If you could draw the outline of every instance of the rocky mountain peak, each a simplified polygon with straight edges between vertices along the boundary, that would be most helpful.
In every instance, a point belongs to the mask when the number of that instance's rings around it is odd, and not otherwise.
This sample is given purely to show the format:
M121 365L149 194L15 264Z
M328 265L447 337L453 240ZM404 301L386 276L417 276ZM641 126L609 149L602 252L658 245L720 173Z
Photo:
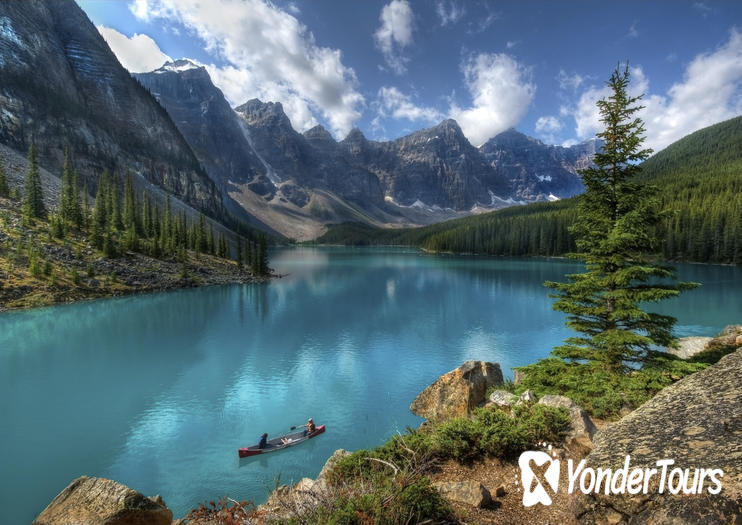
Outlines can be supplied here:
M256 98L248 101L234 109L243 116L248 124L253 125L274 127L285 132L294 131L288 116L286 115L280 102L263 102Z
M198 71L206 73L205 67L199 65L188 59L181 59L167 62L162 66L152 72L160 74L165 73L182 73L188 71Z
M308 130L303 133L304 137L311 142L335 142L335 141L331 134L321 125L317 125L312 128Z

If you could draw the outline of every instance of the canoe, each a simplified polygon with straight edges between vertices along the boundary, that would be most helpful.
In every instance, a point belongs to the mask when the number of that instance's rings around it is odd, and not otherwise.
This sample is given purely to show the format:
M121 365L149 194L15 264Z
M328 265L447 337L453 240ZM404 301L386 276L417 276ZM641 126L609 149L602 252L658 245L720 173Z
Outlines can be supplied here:
M256 445L246 447L238 449L238 454L240 458L277 451L299 444L320 434L325 431L325 425L318 425L312 433L305 435L303 430L298 431L267 440L265 447L261 449Z

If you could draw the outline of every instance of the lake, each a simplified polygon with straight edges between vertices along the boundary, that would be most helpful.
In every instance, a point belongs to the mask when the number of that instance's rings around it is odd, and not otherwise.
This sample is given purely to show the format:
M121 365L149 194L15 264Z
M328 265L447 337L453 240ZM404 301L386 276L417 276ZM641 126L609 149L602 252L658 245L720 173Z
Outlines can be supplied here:
M565 260L435 256L404 249L360 248L293 248L274 252L270 266L286 276L269 284L224 286L95 301L0 315L0 501L4 524L28 523L73 479L83 474L116 479L150 496L159 493L178 518L200 502L224 496L263 502L280 475L281 484L315 476L335 449L370 447L422 421L407 409L415 396L433 380L470 358L499 362L506 376L513 377L510 368L538 360L569 334L541 283L559 279L581 267ZM705 285L655 309L678 317L677 335L712 335L728 324L742 322L742 268L681 264L680 276ZM238 460L236 448L255 443L262 432L279 435L310 417L327 427L327 433L294 448L256 458Z

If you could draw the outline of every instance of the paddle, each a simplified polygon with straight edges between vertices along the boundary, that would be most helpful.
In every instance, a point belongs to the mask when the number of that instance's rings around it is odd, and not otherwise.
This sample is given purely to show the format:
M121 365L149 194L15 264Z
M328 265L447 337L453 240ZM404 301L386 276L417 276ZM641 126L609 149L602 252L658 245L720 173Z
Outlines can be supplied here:
M298 427L304 427L307 425L305 424L302 424L300 425L291 426L290 429L290 430L294 430Z

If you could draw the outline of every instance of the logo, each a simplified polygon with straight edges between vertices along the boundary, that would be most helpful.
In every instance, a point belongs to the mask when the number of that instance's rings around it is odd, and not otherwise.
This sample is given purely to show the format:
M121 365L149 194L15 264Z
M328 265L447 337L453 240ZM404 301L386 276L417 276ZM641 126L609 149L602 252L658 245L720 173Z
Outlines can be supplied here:
M567 462L567 493L571 494L579 490L584 494L599 494L612 495L627 494L631 495L644 494L654 491L660 494L668 492L674 495L700 495L705 491L713 495L719 494L722 488L721 479L724 474L722 469L689 468L671 467L676 464L674 459L659 459L654 465L658 468L642 467L631 467L631 456L626 454L621 468L593 468L587 465L585 458L576 464L570 458ZM523 452L518 461L523 497L522 502L525 508L539 504L549 506L560 487L561 463L549 444L548 452L535 450ZM545 443L538 444L545 447Z
M521 454L518 461L521 474L521 482L523 489L523 506L529 507L539 503L549 506L552 502L551 497L546 488L550 488L552 494L557 493L560 474L560 461L549 456L546 452L538 451L528 451Z

